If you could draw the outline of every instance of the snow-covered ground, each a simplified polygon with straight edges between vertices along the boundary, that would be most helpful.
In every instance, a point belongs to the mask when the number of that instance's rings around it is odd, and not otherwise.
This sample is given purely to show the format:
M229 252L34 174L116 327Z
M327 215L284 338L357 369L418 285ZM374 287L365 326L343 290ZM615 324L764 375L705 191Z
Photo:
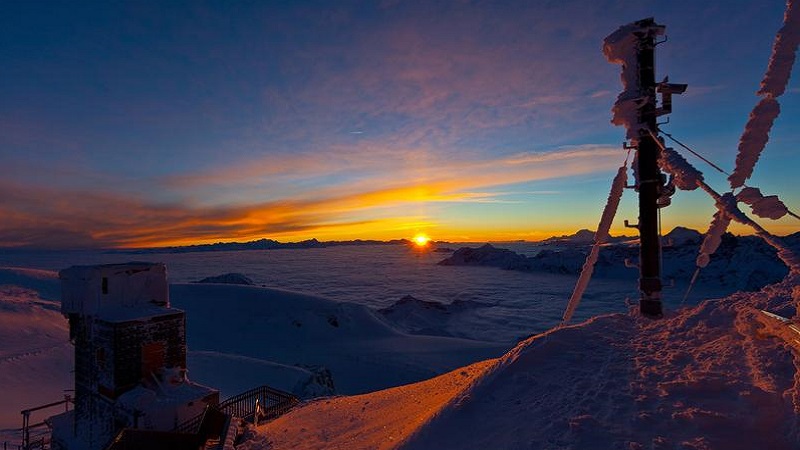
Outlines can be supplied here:
M323 378L331 378L336 393L347 394L360 393L425 379L470 362L501 354L506 346L501 344L437 336L410 335L397 330L379 318L373 310L362 305L334 302L320 297L268 288L217 284L179 284L170 286L171 304L187 312L187 343L190 351L189 376L203 384L224 387L223 396L238 393L259 384L267 384L305 396L324 392L318 382L304 387L293 377L289 384L283 374L264 363L277 363L307 372L322 372ZM226 364L235 360L239 369L232 373ZM191 363L198 359L204 361L196 367ZM244 373L246 377L233 377L233 373ZM298 381L306 383L308 377Z
M244 448L248 450L377 448L430 449L448 448L471 449L540 449L561 448L590 449L795 449L799 447L800 379L797 369L800 359L783 340L764 333L755 308L764 308L792 316L800 296L798 275L756 293L740 293L672 313L664 320L653 321L630 314L601 315L579 325L557 329L529 338L498 359L481 361L426 381L359 396L328 398L306 403L289 414L259 428Z
M784 395L795 372L790 353L779 343L745 334L743 304L764 296L741 294L651 323L626 314L625 297L636 298L634 277L599 277L591 283L574 321L601 315L590 322L525 340L514 352L501 356L523 338L545 331L557 323L576 279L575 275L501 270L496 268L436 265L449 254L411 252L399 246L146 255L148 259L168 261L172 305L187 311L190 379L221 389L224 397L265 383L307 398L346 394L306 405L291 416L259 430L250 446L257 449L272 441L279 448L292 448L299 438L320 448L395 447L399 442L410 448L467 448L478 443L490 448L584 448L586 442L599 442L599 448L670 448L701 435L701 422L747 429L746 421L764 421L763 414L744 415L751 401L780 411L769 415L770 424L780 428L786 418L775 399ZM66 321L59 313L60 286L54 270L75 264L127 261L131 255L91 252L42 253L11 252L0 255L0 263L34 268L0 270L0 399L0 443L21 425L20 409L61 399L72 386L72 356ZM243 273L256 285L194 283L227 272ZM733 288L720 278L717 285L698 286L697 292L709 299ZM683 293L682 285L665 291L669 309L676 309ZM531 256L542 253L542 248L518 243L513 251ZM559 249L576 249L585 243L571 243L567 237L552 245ZM791 296L791 285L771 288L775 298ZM656 435L640 436L630 430L643 423ZM773 448L783 448L796 435L783 433ZM455 447L442 440L454 429L469 429L452 438ZM670 430L679 425L698 435L683 437ZM673 237L697 243L694 234L684 233ZM794 310L785 305L773 311L791 316ZM644 385L649 378L658 381L654 389ZM657 355L658 346L669 349L669 354ZM727 358L711 355L716 348ZM509 419L511 413L525 420Z
M354 394L422 380L474 361L501 354L508 345L498 343L439 336L411 335L394 328L378 313L367 306L333 301L325 298L276 289L240 285L183 283L170 285L171 305L187 311L187 327L189 378L220 389L224 398L264 383L306 397L334 394ZM72 388L72 347L69 343L67 321L59 312L59 281L55 272L40 270L5 268L0 270L0 366L0 430L21 426L20 410L63 399L64 392Z
M20 409L64 399L64 390L72 388L71 375L73 364L72 347L69 343L67 322L60 313L60 302L53 300L58 300L58 280L53 272L25 269L14 270L0 269L0 349L0 409L0 428L20 427L22 423Z

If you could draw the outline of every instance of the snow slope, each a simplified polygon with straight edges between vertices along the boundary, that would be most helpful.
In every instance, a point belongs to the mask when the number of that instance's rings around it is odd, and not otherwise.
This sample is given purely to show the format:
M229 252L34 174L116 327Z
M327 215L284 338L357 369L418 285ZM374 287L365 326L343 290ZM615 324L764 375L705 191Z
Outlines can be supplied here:
M395 329L366 306L336 302L323 298L282 290L248 286L213 284L172 284L170 292L172 305L187 312L187 339L190 350L215 353L222 356L218 363L225 364L225 360L235 354L241 364L254 363L238 372L264 371L263 361L268 361L286 366L324 366L311 371L329 371L337 393L355 394L425 379L474 361L502 354L504 345L449 337L409 335ZM228 372L217 375L190 366L190 376L207 385L235 385ZM254 386L252 382L241 382L235 391L222 394L232 394ZM293 386L277 382L276 387L293 391ZM205 359L215 359L214 353L204 353ZM265 384L274 378L264 375Z
M500 344L445 337L407 335L390 326L368 307L275 289L239 285L190 283L170 285L171 305L187 311L188 375L194 381L220 388L223 398L265 383L305 398L336 393L358 393L421 380L474 361L501 354L505 347ZM18 428L21 424L19 410L63 399L64 389L72 389L73 348L68 341L68 324L59 311L60 283L55 272L24 269L0 269L0 354L0 429ZM50 415L45 412L38 421Z
M260 427L244 449L321 448L485 449L489 448L662 449L797 449L800 445L797 416L800 412L800 361L783 340L765 334L753 308L765 308L791 317L800 298L800 278L796 275L754 294L738 293L720 300L709 300L656 321L623 314L599 316L579 325L554 330L526 339L501 358L477 363L420 383L359 396L331 398L309 402L284 417Z
M54 272L26 269L0 268L0 325L0 384L0 428L19 428L22 423L21 409L64 399L64 390L72 388L73 349L68 340L68 324L59 311L60 303L53 301L60 292L57 276ZM46 412L44 416L34 416L33 420L38 421L47 417Z

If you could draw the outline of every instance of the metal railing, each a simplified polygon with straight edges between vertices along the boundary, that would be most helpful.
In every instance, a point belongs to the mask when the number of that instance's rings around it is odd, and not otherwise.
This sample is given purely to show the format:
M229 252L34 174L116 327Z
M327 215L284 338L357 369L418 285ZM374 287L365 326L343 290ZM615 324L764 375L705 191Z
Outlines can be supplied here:
M31 423L31 416L35 412L54 408L64 404L64 412L69 411L69 405L75 403L71 394L64 394L64 400L58 401L19 411L22 416L22 427L18 429L21 439L21 444L4 441L2 445L2 450L28 450L47 449L50 445L50 428L49 419L44 420L35 423ZM37 436L32 436L33 432Z
M49 449L50 443L50 439L46 436L40 436L36 438L29 438L27 445L23 443L13 443L8 441L4 441L2 446L2 450L42 450Z
M294 406L299 403L299 398L289 393L272 388L265 385L250 390L229 398L222 402L217 408L221 411L232 416L253 422L255 420L256 404L258 402L261 411L258 420L270 420L278 417L286 413Z
M175 427L173 431L185 433L197 433L209 409L213 408L225 414L255 423L256 404L257 400L260 407L259 421L274 419L286 413L294 406L299 403L299 398L289 393L264 385L228 398L216 406L208 405L203 412L192 418L187 420Z

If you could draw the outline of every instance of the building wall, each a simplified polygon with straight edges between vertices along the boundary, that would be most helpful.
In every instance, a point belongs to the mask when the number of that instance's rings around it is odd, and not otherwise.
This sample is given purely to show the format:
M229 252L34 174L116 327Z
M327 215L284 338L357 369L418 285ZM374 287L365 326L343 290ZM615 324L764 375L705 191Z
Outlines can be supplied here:
M125 264L113 264L94 266L74 266L59 272L62 288L62 300L61 309L63 314L95 315L104 310L118 308L145 307L154 305L169 307L169 293L165 265L158 263L129 263Z
M145 321L118 323L113 326L114 341L112 351L113 357L115 390L118 395L127 390L136 386L144 378L146 382L153 381L148 379L150 370L145 369L176 368L186 369L185 322L185 316L183 312L164 316L153 317ZM147 362L153 362L153 358L148 356L153 354L153 344L161 345L163 354L160 360L161 366L151 364L151 368L145 367Z
M112 401L98 394L99 369L97 365L96 352L103 345L97 346L95 324L93 319L82 316L70 317L76 322L73 326L75 333L74 337L75 351L75 420L73 434L81 442L87 444L87 450L101 449L113 436L114 431Z
M123 322L109 322L94 317L78 316L70 317L73 321L75 352L75 433L81 440L90 444L90 450L101 448L127 423L114 423L114 401L118 396L142 383L154 382L148 373L164 368L186 368L185 325L185 315L182 311L170 314ZM147 367L147 348L156 348L157 358L150 357L151 366Z

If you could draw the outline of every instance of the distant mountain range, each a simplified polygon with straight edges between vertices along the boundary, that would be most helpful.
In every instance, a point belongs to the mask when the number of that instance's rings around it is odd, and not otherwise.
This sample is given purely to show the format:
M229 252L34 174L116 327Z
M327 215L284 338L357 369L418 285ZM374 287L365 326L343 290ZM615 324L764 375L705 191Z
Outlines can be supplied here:
M595 231L586 229L582 229L571 235L554 236L545 239L540 243L553 244L563 243L578 244L591 244L594 239ZM623 235L621 236L610 236L607 242L622 242L639 238Z
M296 242L283 243L272 239L260 239L255 241L243 242L221 242L210 244L202 244L183 246L155 247L151 248L134 249L112 250L116 253L130 253L134 254L151 253L180 253L226 251L257 250L290 249L300 249L323 248L341 246L386 245L411 245L410 240L402 239L386 241L372 240L322 241L312 239Z
M437 263L444 266L485 266L511 270L577 275L581 270L593 240L588 238L592 231L582 230L574 235L557 237L542 241L541 249L535 256L528 256L487 244L477 248L464 247L457 250L449 257ZM788 270L782 261L776 256L776 251L757 236L736 236L730 233L724 233L719 250L711 257L711 264L700 272L699 281L727 286L737 290L751 291L784 278ZM695 262L703 236L699 231L678 227L662 237L662 273L665 279L688 281L695 269ZM599 278L615 278L636 277L637 271L630 268L628 263L635 264L638 259L638 238L621 237L613 238L600 252L594 273ZM800 232L781 237L784 244L796 252L800 252Z
M297 242L280 242L276 240L266 238L247 242L221 242L210 244L203 244L133 249L118 249L109 251L115 253L138 254L161 253L180 253L226 251L324 248L342 246L390 245L403 245L412 246L413 242L407 239L398 239L386 241L376 240L364 240L320 241L315 238ZM582 229L571 235L554 236L537 242L541 244L559 246L575 246L588 245L593 242L595 232L587 229ZM663 236L664 246L681 245L688 242L699 243L704 235L698 231L682 227L677 227ZM638 236L610 236L606 243L615 244L638 241ZM443 246L453 244L445 241L431 241L431 251L451 253L452 249Z

